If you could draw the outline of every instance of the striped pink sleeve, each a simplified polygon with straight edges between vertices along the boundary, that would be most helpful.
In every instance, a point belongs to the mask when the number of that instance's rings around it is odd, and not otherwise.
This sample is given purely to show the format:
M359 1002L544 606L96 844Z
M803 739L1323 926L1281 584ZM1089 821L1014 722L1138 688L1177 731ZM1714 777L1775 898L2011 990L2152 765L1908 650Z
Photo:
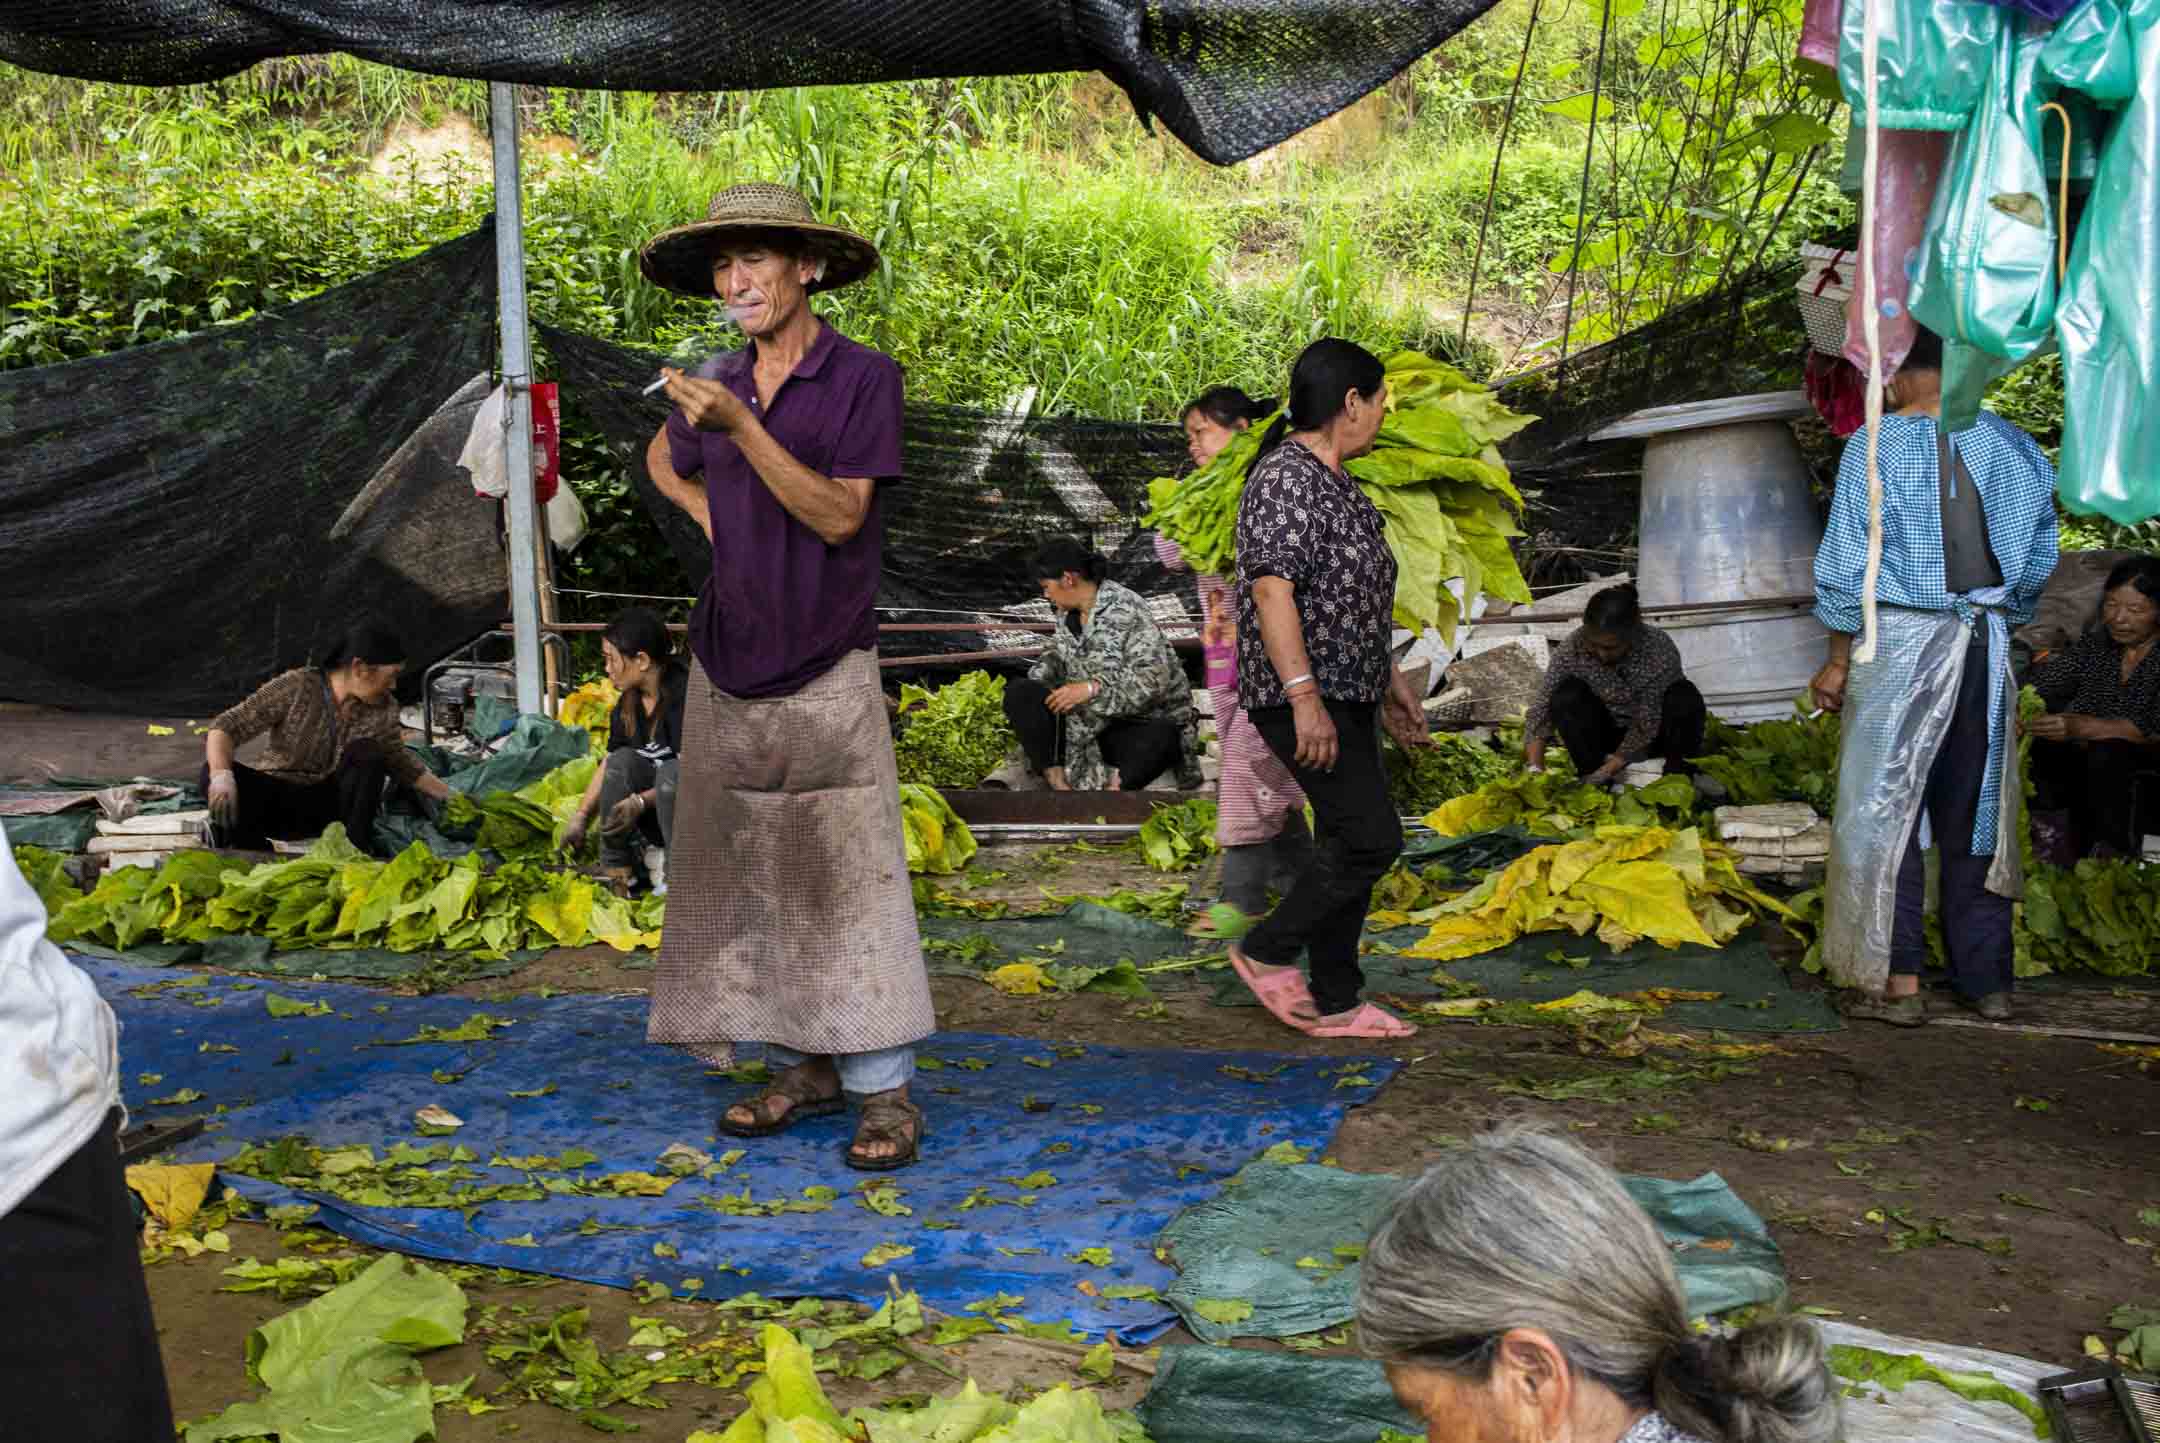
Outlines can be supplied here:
M1189 569L1179 545L1158 533L1153 536L1154 548L1160 564L1170 571L1185 571Z

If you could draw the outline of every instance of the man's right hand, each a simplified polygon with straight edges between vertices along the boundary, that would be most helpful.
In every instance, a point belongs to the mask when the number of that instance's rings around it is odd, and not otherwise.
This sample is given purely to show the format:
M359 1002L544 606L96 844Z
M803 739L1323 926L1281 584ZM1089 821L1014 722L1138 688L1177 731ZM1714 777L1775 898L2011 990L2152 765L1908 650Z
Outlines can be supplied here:
M208 808L213 819L221 825L229 825L237 815L237 787L235 775L231 770L220 770L212 774L208 790Z
M1524 755L1526 770L1532 773L1538 773L1544 771L1547 742L1543 737L1533 737L1526 742Z
M1848 677L1848 664L1833 660L1825 663L1811 679L1810 690L1816 705L1825 712L1840 713L1844 702Z
M1292 700L1296 742L1294 758L1297 764L1322 772L1332 771L1339 756L1339 740L1336 727L1319 694L1316 690L1302 693Z

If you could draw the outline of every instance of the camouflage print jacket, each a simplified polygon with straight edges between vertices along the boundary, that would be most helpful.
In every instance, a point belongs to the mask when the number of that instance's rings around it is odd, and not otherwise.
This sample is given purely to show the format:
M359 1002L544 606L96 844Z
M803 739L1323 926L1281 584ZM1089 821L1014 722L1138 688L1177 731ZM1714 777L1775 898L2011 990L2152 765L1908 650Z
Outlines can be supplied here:
M1118 721L1151 720L1175 722L1183 733L1177 776L1180 787L1194 789L1202 785L1198 759L1196 715L1186 672L1143 598L1120 583L1105 580L1099 586L1093 610L1077 634L1066 617L1060 617L1048 650L1029 671L1030 678L1052 688L1071 682L1100 682L1100 695L1064 716L1067 779L1076 790L1105 788L1111 776L1100 751L1099 736L1105 727Z

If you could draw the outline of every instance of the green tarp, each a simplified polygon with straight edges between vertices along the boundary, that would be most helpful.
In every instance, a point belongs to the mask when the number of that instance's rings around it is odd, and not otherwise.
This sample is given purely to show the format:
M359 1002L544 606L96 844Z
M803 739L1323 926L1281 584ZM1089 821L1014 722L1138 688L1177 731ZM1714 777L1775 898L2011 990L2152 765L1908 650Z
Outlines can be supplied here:
M1385 1428L1421 1437L1425 1429L1398 1408L1379 1364L1353 1358L1306 1358L1278 1352L1190 1345L1164 1347L1156 1375L1137 1413L1152 1443L1372 1443Z
M1239 1337L1288 1337L1336 1327L1352 1318L1360 1266L1354 1256L1405 1179L1391 1174L1359 1174L1321 1165L1256 1162L1239 1173L1218 1195L1175 1218L1157 1239L1181 1274L1165 1295L1194 1335L1211 1344ZM1702 1316L1781 1298L1785 1289L1781 1256L1764 1223L1714 1172L1684 1183L1629 1175L1622 1182L1671 1243L1691 1314ZM1194 1308L1199 1300L1250 1302L1252 1315L1234 1324L1214 1323Z

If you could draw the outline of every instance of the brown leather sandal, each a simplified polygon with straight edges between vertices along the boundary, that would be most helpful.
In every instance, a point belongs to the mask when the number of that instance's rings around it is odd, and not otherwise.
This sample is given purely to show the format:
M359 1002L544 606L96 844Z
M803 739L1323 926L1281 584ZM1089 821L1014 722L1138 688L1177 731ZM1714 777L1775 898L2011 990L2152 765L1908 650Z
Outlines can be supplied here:
M747 1103L735 1104L721 1113L716 1123L718 1132L734 1137L753 1138L775 1135L802 1121L835 1114L845 1109L845 1099L838 1089L828 1095L817 1092L809 1079L809 1066L805 1064L781 1072L765 1092ZM745 1107L759 1120L749 1124L735 1123L728 1115L736 1106ZM788 1104L776 1110L773 1105L777 1100Z
M927 1130L923 1114L900 1089L868 1095L864 1098L858 1128L845 1156L846 1163L852 1169L871 1172L893 1171L909 1166L918 1160L921 1141ZM904 1149L889 1156L869 1157L860 1150L867 1144L879 1142L904 1144Z

